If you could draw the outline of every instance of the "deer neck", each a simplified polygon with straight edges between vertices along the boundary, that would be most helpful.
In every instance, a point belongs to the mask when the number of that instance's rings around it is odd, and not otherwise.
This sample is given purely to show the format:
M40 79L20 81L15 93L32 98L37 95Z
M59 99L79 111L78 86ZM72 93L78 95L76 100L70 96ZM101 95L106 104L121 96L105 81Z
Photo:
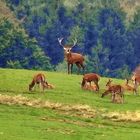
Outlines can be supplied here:
M71 51L69 54L68 52L65 56L67 60L70 60L72 56L72 55Z
M107 85L108 88L112 87L112 84L111 83Z

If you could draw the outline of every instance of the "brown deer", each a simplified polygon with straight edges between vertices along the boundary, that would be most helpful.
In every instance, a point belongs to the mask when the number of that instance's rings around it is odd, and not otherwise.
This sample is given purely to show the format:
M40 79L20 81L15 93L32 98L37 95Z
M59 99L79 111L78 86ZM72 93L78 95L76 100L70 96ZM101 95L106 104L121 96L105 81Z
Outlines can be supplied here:
M83 79L81 85L82 89L86 84L88 82L89 82L91 87L91 82L94 82L95 86L96 84L97 91L99 91L99 87L98 83L100 79L100 76L98 74L94 73L87 73L89 74L84 74Z
M121 103L125 102L124 101L124 93L123 95L124 90L122 86L120 85L114 85L110 84L112 83L112 80L109 79L106 85L108 88L102 95L101 97L103 98L105 96L109 94L112 94L112 102L116 102L116 97L119 95L121 98Z
M140 84L140 75L135 74L131 77L131 81L132 80L134 84L135 92L137 95L137 90Z
M63 47L67 63L68 67L68 74L72 73L73 63L74 65L75 63L78 68L78 73L79 73L81 68L82 68L84 72L84 67L85 69L83 62L84 64L84 56L78 53L75 53L71 52L71 49L76 45L77 41L78 40L75 40L73 45L62 45L62 42L63 38L58 38L58 40L59 44Z
M44 92L44 89L48 87L49 84L47 82L45 78L45 75L41 73L40 73L38 74L37 74L34 76L32 81L29 85L29 91L31 91L33 87L37 84L39 86L40 86L41 89L41 85Z
M121 86L125 89L124 90L128 91L132 91L134 95L135 93L136 95L136 86L134 85L130 85L129 83L129 79L126 79L126 81L125 85L123 85Z
M96 85L95 84L91 84L91 85L88 83L86 83L82 88L83 90L96 91L98 90Z
M137 94L137 90L140 84L140 65L138 65L135 69L132 74L133 74L131 78L131 79L133 82L136 90L136 94Z

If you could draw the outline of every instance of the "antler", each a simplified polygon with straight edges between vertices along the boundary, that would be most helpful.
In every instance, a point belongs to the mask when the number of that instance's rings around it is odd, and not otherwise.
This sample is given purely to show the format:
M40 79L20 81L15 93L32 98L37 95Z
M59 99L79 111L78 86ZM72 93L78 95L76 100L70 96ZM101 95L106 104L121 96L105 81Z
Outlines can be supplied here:
M58 38L58 41L61 46L64 47L62 44L62 42L63 38Z
M58 41L60 45L64 48L65 48L63 44L62 46L62 40L65 38L58 38ZM74 42L72 43L74 43L70 48L74 47L76 45L77 41L77 39L76 39L72 41Z
M74 47L76 45L77 41L77 39L73 40L74 43L72 47Z

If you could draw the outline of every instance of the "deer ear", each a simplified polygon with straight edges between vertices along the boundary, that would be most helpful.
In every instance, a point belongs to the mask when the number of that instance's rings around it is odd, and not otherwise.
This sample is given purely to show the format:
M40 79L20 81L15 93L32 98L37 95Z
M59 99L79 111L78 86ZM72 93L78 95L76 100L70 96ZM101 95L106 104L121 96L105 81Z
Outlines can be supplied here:
M67 49L64 47L63 48L66 52Z
M108 81L112 82L114 80L109 79Z

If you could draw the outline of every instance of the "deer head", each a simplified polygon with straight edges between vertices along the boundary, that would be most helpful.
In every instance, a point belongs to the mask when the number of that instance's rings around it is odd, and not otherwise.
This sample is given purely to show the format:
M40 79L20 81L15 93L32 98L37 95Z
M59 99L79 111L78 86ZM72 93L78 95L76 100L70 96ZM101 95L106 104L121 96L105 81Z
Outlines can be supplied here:
M62 41L64 38L58 38L58 41L59 43L63 48L66 54L70 53L72 48L76 45L77 41L76 39L74 40L73 41L73 45L64 45L63 46Z
M113 80L109 79L106 85L107 86L111 86L109 85L113 82L111 81Z

